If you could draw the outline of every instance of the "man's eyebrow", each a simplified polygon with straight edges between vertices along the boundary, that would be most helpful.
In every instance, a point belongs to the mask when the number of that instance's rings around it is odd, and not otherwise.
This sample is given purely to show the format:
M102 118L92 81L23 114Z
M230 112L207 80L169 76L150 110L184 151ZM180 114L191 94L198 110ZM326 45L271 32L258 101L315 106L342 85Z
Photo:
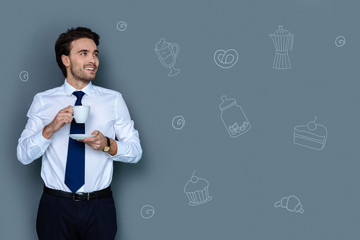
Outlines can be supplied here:
M90 52L90 51L86 49L81 49L83 50L79 50L78 53L83 52ZM100 51L96 50L93 52L100 53L98 52Z

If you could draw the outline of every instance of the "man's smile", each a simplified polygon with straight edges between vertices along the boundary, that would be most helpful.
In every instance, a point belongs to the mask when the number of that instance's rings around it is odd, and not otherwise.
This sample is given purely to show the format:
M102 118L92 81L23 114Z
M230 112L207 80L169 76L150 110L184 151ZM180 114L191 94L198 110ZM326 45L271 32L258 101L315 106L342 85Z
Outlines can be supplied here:
M96 72L95 71L97 68L94 66L89 66L84 68L87 70L92 72Z

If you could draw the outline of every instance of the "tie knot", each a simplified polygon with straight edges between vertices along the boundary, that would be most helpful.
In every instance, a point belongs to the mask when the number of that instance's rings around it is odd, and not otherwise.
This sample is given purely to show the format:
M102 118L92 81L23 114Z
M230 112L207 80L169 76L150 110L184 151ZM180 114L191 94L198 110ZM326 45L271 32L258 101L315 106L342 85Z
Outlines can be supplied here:
M83 97L85 93L82 91L74 91L73 93L77 98L76 103L75 101L75 106L78 105L82 105L81 103L82 97Z

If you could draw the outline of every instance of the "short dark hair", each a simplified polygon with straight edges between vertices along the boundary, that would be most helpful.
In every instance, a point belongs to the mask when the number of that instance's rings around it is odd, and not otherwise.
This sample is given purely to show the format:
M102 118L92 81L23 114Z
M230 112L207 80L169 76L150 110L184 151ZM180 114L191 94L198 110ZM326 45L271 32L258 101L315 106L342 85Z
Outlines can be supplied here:
M93 32L91 29L84 27L76 27L78 28L73 28L69 29L64 33L60 34L55 44L56 61L66 79L67 75L66 68L62 61L61 56L64 55L69 56L70 52L70 45L72 41L82 38L88 38L93 40L97 47L99 45L99 41L100 37L97 33Z

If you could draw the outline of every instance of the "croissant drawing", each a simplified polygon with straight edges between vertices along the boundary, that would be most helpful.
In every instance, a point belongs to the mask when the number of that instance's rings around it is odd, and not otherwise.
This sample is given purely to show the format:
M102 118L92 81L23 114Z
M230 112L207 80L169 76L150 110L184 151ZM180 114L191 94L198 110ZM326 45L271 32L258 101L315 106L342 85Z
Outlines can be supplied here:
M279 207L285 208L290 211L293 212L295 212L294 211L302 214L304 211L299 199L295 196L292 195L288 197L284 197L279 201L274 204L274 206L278 208Z

